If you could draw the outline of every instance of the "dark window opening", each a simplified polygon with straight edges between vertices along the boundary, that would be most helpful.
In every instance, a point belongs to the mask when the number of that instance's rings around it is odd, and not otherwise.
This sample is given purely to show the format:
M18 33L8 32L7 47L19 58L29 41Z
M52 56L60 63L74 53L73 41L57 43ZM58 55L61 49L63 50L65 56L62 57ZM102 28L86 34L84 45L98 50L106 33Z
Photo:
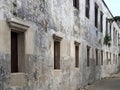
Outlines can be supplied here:
M98 49L96 49L96 65L98 65Z
M118 34L118 42L119 40L119 32Z
M75 45L75 67L79 67L79 47L80 43L76 42L74 43Z
M118 34L116 30L116 44L117 42L117 38L118 40L117 36Z
M79 9L79 0L73 0L73 6L77 9Z
M90 4L89 0L86 0L86 9L85 14L88 19L89 17Z
M118 58L116 54L116 65L117 63Z
M22 72L26 71L25 70L25 46L24 37L24 33L22 32L16 33L18 32L11 32L11 73Z
M90 64L90 48L91 47L87 46L87 65L89 68Z
M107 65L109 61L108 60L108 52L106 52L106 55Z
M115 44L115 35L116 37L115 32L115 27L113 27L113 44Z
M60 42L62 39L63 38L56 36L54 33L53 37L54 41L54 69L60 69Z
M103 14L104 13L100 12L100 29L102 33L103 31Z
M119 32L118 34L118 45L119 43Z
M103 65L103 51L101 51L101 65Z
M11 32L11 72L13 73L18 72L18 42L17 44L18 40L18 34L14 32Z
M108 21L106 17L106 36L108 33Z
M111 63L111 52L110 54L110 65Z
M115 64L115 54L113 54L113 64Z
M60 42L55 41L54 44L54 69L60 69Z
M111 29L112 23L110 23L110 28L109 26L110 30L110 38L111 36Z
M98 27L98 6L95 2L95 27L99 28Z

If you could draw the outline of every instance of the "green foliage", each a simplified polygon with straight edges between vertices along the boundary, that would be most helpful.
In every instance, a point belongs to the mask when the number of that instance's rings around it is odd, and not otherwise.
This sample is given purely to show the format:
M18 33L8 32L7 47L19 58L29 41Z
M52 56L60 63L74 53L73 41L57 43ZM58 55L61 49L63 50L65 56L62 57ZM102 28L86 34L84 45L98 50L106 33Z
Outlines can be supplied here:
M109 47L111 46L111 38L107 33L104 38L104 44Z

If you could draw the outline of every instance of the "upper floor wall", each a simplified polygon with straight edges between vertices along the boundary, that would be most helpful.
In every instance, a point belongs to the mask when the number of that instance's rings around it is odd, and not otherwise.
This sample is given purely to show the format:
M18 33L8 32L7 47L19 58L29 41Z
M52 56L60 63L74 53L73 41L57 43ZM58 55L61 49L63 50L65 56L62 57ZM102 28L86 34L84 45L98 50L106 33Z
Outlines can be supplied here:
M115 22L110 25L110 23L108 22L106 22L106 20L113 17L111 13L107 7L103 0L55 0L35 0L37 1L31 0L2 0L1 3L1 19L5 18L4 19L13 17L17 17L27 21L32 24L33 29L35 29L34 27L37 27L39 31L44 30L47 28L54 29L52 30L62 32L66 35L71 35L77 38L83 37L85 40L93 42L96 41L93 39L103 36L105 36L106 32L111 34L113 41L118 41L117 38L113 38L113 31L115 27L115 33L117 30L116 36L117 36L119 32L119 28L117 24ZM86 12L87 14L89 16L86 16ZM111 32L110 30L111 27ZM87 36L87 40L86 38Z

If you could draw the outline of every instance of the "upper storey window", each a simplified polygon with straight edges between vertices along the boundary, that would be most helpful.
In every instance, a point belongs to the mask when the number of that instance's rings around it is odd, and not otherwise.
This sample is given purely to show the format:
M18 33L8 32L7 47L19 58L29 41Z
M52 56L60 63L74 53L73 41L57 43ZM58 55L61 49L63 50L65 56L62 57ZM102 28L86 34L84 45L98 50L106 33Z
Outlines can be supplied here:
M77 9L79 9L79 0L73 0L73 6Z
M108 33L108 21L106 17L106 36Z
M86 8L85 14L88 19L89 17L90 4L89 0L86 0L86 4L85 8Z
M109 26L110 32L109 33L111 37L111 30L112 24L111 22Z
M99 28L98 27L98 6L95 2L95 27Z
M100 15L100 31L103 32L103 14L101 10Z
M78 68L79 66L79 44L81 43L75 42L75 67Z
M60 69L60 43L62 39L63 38L56 36L54 33L53 37L54 41L54 69Z

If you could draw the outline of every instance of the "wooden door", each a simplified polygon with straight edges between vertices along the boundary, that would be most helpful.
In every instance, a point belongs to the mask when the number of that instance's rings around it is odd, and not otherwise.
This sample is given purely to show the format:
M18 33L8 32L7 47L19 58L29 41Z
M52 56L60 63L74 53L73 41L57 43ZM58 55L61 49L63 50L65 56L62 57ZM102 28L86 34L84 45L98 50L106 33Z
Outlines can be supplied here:
M13 32L11 32L11 72L13 72L11 73L18 72L18 44L17 46L18 42L18 37L17 33Z

